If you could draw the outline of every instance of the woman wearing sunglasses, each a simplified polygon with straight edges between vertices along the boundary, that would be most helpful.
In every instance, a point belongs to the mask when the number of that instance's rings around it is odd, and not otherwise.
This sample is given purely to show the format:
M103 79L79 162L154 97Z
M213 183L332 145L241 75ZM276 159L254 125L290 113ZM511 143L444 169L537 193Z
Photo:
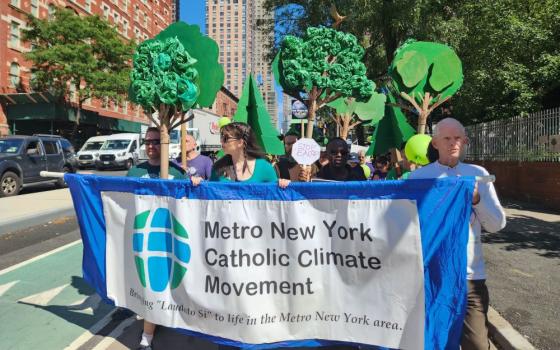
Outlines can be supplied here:
M279 182L280 187L284 188L288 185L289 181L279 180L273 167L265 158L264 154L258 145L254 134L250 126L244 123L234 122L221 127L221 144L225 155L214 164L210 181L227 182L261 183L270 182ZM195 186L200 183L200 179L192 179Z

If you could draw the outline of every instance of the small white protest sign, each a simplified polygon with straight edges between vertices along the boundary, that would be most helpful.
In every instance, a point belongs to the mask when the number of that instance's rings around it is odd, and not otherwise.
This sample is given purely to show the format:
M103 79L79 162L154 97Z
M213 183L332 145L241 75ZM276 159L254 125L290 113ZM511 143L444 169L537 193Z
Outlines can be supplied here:
M320 147L318 143L314 140L310 138L302 138L295 143L292 148L292 156L299 164L304 165L310 165L319 159L320 155Z

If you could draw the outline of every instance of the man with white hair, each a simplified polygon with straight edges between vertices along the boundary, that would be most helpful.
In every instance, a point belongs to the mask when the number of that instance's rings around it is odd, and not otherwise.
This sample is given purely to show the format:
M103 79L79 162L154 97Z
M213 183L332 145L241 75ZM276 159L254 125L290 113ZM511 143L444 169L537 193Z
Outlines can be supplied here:
M498 198L493 183L477 183L472 201L473 209L470 220L469 231L469 238L467 246L467 277L468 297L467 310L464 323L461 344L462 350L481 349L489 349L487 314L489 302L488 291L485 283L486 277L481 241L481 229L492 233L501 230L506 224L505 214ZM488 172L482 167L476 165L463 163L460 159L463 151L468 142L464 128L459 121L452 118L447 118L440 121L437 125L432 144L439 154L438 160L411 173L409 179L435 178L451 176L488 176Z

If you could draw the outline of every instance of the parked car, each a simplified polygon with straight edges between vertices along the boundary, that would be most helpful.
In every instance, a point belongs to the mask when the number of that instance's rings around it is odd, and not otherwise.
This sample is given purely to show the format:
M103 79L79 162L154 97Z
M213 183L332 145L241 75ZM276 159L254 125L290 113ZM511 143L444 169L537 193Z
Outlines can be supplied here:
M53 182L59 187L65 187L66 185L63 178L44 178L39 175L41 171L61 172L66 173L71 172L75 172L77 168L77 160L73 152L73 148L68 140L58 136L46 135L38 135L30 136L17 135L13 136L0 137L0 197L17 195L23 187L33 184L48 182Z
M123 133L121 134L117 134L109 135L99 152L99 158L95 163L96 169L99 170L110 168L122 167L126 169L130 169L134 165L138 163L139 155L138 155L140 140L140 134L132 133Z
M99 160L99 153L101 148L109 136L95 136L88 139L77 154L78 158L78 163L80 168L84 168L90 166L95 166L95 162Z

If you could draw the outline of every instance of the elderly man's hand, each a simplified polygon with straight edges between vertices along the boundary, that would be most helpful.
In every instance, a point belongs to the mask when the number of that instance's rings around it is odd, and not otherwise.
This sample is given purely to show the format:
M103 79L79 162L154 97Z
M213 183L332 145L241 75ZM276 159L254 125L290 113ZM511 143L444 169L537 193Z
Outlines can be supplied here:
M475 188L474 188L472 204L475 205L479 203L480 201L480 195L478 189L478 184L476 181L475 186Z

